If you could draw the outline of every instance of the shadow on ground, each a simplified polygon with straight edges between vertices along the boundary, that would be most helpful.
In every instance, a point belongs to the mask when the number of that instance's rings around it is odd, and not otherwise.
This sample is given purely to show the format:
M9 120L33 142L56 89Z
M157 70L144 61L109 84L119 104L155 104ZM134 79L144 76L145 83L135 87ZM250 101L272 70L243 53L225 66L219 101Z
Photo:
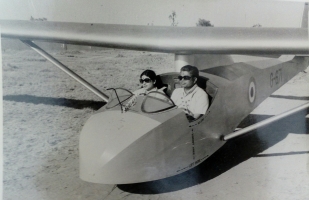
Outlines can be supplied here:
M62 98L42 97L35 96L29 95L5 95L7 96L3 96L3 100L8 101L22 102L36 104L40 104L61 106L73 108L78 109L90 108L94 110L98 110L100 108L105 105L105 102L86 100L79 100Z
M241 163L253 157L258 157L258 154L262 152L286 138L289 133L303 134L308 133L309 119L305 117L309 110L309 109L297 113L268 126L251 132L251 133L229 141L226 144L210 157L198 166L188 171L175 176L155 181L142 183L118 185L118 188L129 193L144 194L157 194L171 192L194 186L208 181L215 178ZM263 116L251 115L240 124L242 126L247 126L262 120L271 116ZM308 154L308 152L296 152L292 153L281 154L280 156L289 156L296 154ZM279 155L263 155L266 156L277 156Z

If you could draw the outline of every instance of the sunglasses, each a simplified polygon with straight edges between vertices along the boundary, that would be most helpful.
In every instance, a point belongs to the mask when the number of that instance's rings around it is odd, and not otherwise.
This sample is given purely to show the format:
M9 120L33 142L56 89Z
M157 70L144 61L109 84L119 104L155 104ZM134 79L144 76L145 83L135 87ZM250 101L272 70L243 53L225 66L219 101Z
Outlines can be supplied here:
M179 81L180 80L184 79L185 80L189 80L193 77L187 76L178 76Z
M139 80L141 84L144 82L148 83L152 80L148 78L144 78L146 79L141 79Z

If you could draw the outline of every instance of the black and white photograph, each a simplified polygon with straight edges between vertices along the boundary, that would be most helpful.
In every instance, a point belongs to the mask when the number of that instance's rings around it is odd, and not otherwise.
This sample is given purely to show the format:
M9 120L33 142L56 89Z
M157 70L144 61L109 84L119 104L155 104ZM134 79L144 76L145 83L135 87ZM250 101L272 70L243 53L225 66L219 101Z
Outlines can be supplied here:
M2 80L2 157L3 167L2 198L6 200L77 200L124 200L251 199L258 200L295 199L304 200L309 198L309 42L308 19L309 5L306 1L208 0L178 1L108 0L45 0L2 0L0 4L0 16Z

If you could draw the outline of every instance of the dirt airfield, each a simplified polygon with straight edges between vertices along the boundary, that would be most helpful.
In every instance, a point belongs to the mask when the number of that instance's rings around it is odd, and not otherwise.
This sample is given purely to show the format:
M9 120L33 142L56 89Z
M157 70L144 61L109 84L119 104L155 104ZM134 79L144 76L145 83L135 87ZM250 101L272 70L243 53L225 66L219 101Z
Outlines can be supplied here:
M307 110L296 114L266 128L260 129L254 133L229 142L213 156L194 169L171 178L146 183L121 185L107 185L90 183L83 181L79 178L79 158L78 153L79 133L83 125L93 112L103 105L100 99L47 61L31 50L20 50L2 49L3 86L4 142L4 200L29 200L38 199L51 200L100 199L104 200L123 199L149 199L153 200L164 199L278 199L309 199L309 123ZM173 71L173 55L166 54L106 49L84 50L50 51L50 53L96 87L101 90L111 87L122 87L133 90L139 87L138 81L139 75L144 69L152 69L159 73ZM309 69L299 74L254 111L255 115L262 117L280 113L291 105L299 105L309 101ZM296 98L277 98L281 96L292 96Z

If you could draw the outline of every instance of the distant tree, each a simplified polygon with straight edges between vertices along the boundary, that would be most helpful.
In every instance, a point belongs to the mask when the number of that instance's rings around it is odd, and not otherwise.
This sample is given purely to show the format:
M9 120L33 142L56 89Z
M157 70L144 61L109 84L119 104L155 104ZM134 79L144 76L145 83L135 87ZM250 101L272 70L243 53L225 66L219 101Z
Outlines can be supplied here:
M176 22L176 18L177 16L175 10L174 12L173 10L171 15L169 15L169 19L171 22L171 26L177 26L178 24L178 22Z
M198 23L196 23L196 26L209 27L214 27L213 23L212 25L210 21L203 19L199 18Z
M31 15L30 20L31 21L47 21L47 18L43 17L45 18L33 18Z
M257 28L255 27L259 28L257 27L262 27L262 25L258 24L256 24L251 27L253 27Z

